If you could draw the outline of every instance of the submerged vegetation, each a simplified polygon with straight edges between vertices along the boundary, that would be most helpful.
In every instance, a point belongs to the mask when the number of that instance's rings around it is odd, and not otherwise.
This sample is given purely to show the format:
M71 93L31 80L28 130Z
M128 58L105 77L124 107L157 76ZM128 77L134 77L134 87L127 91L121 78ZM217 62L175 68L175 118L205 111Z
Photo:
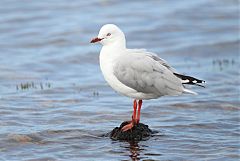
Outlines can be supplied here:
M230 58L228 59L225 58L221 59L216 59L212 60L213 67L215 67L219 70L221 71L225 69L229 69L227 68L232 67L236 65L237 63L235 59L234 58L230 59Z
M16 85L16 90L23 90L36 89L40 89L42 90L51 88L52 84L51 86L51 83L47 82L45 83L41 82L39 83L31 82L27 82L25 83L21 83Z

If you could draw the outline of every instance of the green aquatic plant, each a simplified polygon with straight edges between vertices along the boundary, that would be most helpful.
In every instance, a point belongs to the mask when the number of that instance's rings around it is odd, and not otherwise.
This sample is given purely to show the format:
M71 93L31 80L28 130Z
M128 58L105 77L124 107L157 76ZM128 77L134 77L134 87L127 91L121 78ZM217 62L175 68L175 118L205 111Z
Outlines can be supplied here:
M51 88L51 83L47 82L46 83L40 82L41 83L29 82L24 82L26 83L21 83L16 85L16 90L23 90L36 89L40 89L42 90Z

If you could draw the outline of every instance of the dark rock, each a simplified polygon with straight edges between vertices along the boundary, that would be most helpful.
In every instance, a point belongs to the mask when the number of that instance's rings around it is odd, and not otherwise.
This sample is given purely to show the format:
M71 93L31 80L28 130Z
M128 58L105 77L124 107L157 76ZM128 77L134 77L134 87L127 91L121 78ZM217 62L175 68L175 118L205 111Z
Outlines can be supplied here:
M106 135L109 136L111 139L116 140L134 141L139 141L148 139L154 133L156 133L149 129L148 125L141 123L134 125L134 127L130 130L124 132L120 129L124 126L128 124L127 120L120 125L120 127L115 128L110 132Z

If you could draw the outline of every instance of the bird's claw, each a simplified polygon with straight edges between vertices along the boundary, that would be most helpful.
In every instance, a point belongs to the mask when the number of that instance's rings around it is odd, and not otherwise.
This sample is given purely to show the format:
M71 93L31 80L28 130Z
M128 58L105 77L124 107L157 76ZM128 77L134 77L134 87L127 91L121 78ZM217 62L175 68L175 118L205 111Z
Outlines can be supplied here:
M132 120L131 122L123 127L122 127L121 131L123 131L124 132L129 130L133 128L134 124Z

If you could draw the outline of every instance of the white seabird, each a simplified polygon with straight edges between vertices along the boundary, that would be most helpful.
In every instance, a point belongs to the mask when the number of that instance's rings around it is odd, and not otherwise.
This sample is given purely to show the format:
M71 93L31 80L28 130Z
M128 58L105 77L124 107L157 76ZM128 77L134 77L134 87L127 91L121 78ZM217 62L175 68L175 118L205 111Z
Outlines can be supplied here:
M184 75L177 73L175 69L170 66L165 60L159 57L155 54L148 51L144 49L130 49L126 48L126 41L124 33L120 29L120 28L113 24L106 24L101 28L97 37L92 39L91 43L100 42L103 46L100 53L100 67L104 77L108 84L116 91L121 94L134 99L133 106L133 112L132 119L129 124L124 126L122 129L124 131L131 129L134 125L139 123L140 117L140 112L142 104L142 100L153 99L158 98L162 96L177 96L185 93L194 94L198 94L194 92L185 88L183 84L188 84L202 86L198 83L205 83L205 81L197 79L193 77Z

